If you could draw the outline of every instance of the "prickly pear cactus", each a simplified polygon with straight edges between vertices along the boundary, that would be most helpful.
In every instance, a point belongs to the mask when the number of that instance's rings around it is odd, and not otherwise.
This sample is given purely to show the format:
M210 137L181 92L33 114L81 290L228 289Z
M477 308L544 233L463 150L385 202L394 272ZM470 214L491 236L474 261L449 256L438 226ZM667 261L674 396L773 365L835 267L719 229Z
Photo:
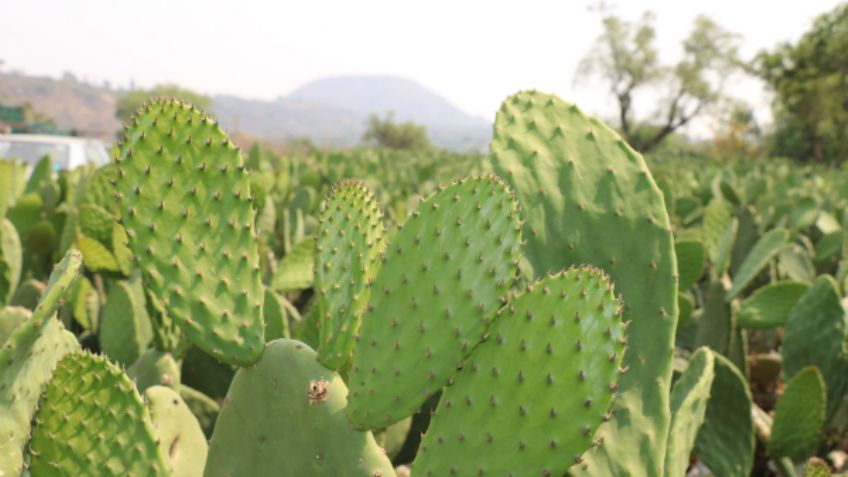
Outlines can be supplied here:
M608 273L625 303L624 320L633 322L628 331L629 346L623 364L630 370L622 379L619 398L614 403L614 417L598 431L605 444L587 454L583 465L571 470L580 475L628 475L632 477L661 475L670 416L668 401L670 386L673 340L677 314L677 273L672 236L662 194L656 185L642 157L601 121L584 115L578 108L551 95L528 90L506 99L497 115L490 149L492 170L509 182L524 210L527 259L538 276L575 265L592 264Z
M687 369L673 386L671 400L672 421L668 438L668 447L665 460L665 476L685 476L698 431L703 423L712 385L714 378L714 358L712 352L707 348L701 348L691 356Z
M127 126L119 154L115 196L119 206L121 220L127 232L131 249L143 272L145 283L161 306L195 344L218 359L229 363L247 365L258 359L264 345L262 311L264 293L260 278L257 242L254 227L255 213L248 175L238 151L218 125L208 117L193 107L173 99L157 99L144 106Z
M722 355L714 353L714 377L703 425L699 428L696 440L696 451L701 459L716 476L737 477L748 477L751 472L754 458L755 438L752 414L752 399L748 383L733 363Z
M113 360L125 366L132 364L147 348L153 337L152 327L144 303L144 294L139 281L122 281L116 281L111 287L99 319L99 343L102 351Z
M386 240L382 215L379 205L366 185L358 180L344 180L334 186L322 207L316 243L315 262L315 283L318 294L320 319L318 355L321 362L332 369L339 369L350 362L359 330L361 316L370 296L370 289L366 286L374 277L381 263L379 258L386 245Z
M137 389L142 393L148 388L156 385L169 387L175 389L180 388L181 378L181 371L179 366L170 353L154 349L151 349L144 352L127 370L127 375L135 381Z
M825 422L826 406L825 384L821 374L816 367L808 367L797 373L787 384L776 405L769 448L770 455L777 458L788 457L797 462L804 460L815 451L822 437L822 428Z
M0 475L18 476L23 466L23 450L30 432L30 422L36 407L42 388L51 378L58 362L65 355L80 348L75 336L67 331L54 316L65 291L77 276L81 262L81 257L78 251L72 249L54 269L40 303L28 320L18 325L0 350Z
M7 304L11 301L21 275L22 267L22 250L20 240L17 232L13 224L8 220L0 216L0 305Z
M196 477L202 477L208 450L208 444L199 423L181 397L179 393L170 388L161 386L152 386L143 393L148 406L154 430L168 466L171 475L175 476Z
M350 390L348 416L356 427L374 429L383 428L410 415L430 396L440 389L465 357L481 339L512 283L520 254L520 227L517 206L511 193L503 182L493 176L463 180L443 188L421 203L398 232L384 253L382 265L371 287L371 298L364 314L349 380Z
M354 429L345 417L347 389L339 375L318 363L316 353L303 343L282 339L268 343L260 360L252 367L240 369L234 379L220 412L210 444L204 477L254 476L258 477L273 476L312 477L331 476L394 477L394 471L388 459L377 445L371 433Z
M845 344L848 333L848 316L840 301L837 285L832 277L824 275L817 278L791 311L784 327L784 339L781 351L783 358L783 371L786 378L791 379L797 373L809 366L816 366L826 382L828 420L835 414L848 388L848 356L846 356Z
M581 268L544 278L510 301L501 311L488 339L476 348L444 392L413 466L416 475L427 476L465 475L563 475L572 464L581 462L583 453L592 446L596 429L607 417L619 380L619 367L625 348L625 327L621 320L621 306L608 279L597 269Z
M129 475L168 476L168 468L156 439L156 435L147 409L130 381L119 368L104 358L86 353L72 353L62 359L41 398L29 447L31 474L35 476L95 475L102 476L125 476Z

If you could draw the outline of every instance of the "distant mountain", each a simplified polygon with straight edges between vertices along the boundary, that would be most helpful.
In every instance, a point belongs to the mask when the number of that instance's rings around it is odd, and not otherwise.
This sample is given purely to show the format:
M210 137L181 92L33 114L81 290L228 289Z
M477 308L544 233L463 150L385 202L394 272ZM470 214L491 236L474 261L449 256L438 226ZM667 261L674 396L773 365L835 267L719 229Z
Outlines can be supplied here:
M279 140L286 140L296 137L310 137L316 144L331 146L352 146L360 141L368 116L393 112L396 121L411 121L425 126L432 141L440 147L460 151L484 151L491 135L491 126L487 121L469 115L456 108L440 96L415 82L403 78L388 76L343 76L316 80L273 102L244 100L239 98L219 96L215 97L215 113L225 127L252 135Z
M412 121L425 126L432 141L440 147L456 151L484 151L491 135L491 127L487 121L466 114L435 93L410 80L388 76L344 76L313 81L274 101L249 100L233 96L213 96L213 113L227 130L270 141L286 142L296 138L308 138L318 146L335 147L350 147L360 142L369 115L393 112L397 121ZM0 73L0 103L11 105L30 103L35 110L56 121L61 128L80 130L83 134L113 140L121 125L114 115L117 99L123 92L82 82L69 75L60 79L30 76L18 73Z

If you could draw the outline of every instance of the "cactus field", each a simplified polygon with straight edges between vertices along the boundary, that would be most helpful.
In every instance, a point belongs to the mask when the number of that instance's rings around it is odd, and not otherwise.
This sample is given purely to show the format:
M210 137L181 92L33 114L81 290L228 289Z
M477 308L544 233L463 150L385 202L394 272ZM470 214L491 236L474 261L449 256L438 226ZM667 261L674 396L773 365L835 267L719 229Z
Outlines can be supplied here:
M371 148L283 155L256 146L242 151L211 116L176 98L152 98L126 123L109 165L56 171L48 155L30 171L13 157L0 161L0 477L220 477L323 476L664 477L831 476L848 469L848 170L785 160L687 160L659 155L644 158L604 123L556 96L525 90L506 99L497 114L488 154L409 152Z

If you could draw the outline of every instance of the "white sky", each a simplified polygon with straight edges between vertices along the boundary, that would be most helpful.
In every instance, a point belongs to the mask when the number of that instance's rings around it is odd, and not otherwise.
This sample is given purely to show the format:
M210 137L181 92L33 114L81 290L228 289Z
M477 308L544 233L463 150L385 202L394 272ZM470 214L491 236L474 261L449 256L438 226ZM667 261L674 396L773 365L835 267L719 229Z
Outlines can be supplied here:
M92 82L111 81L113 85L126 86L132 81L143 87L170 81L207 93L224 93L271 100L315 78L344 74L395 74L414 79L471 114L491 119L505 96L528 87L553 92L591 112L609 118L614 112L613 103L601 85L573 84L574 69L600 32L600 18L586 9L592 2L525 0L520 2L443 0L413 1L391 0L0 0L0 56L7 69L58 76L66 70ZM743 54L748 57L781 41L793 40L809 28L812 18L837 6L838 0L712 0L706 1L618 0L616 12L634 20L643 10L653 10L662 58L674 61L696 14L705 13L727 29L744 35ZM734 92L760 105L768 104L757 83L735 84Z

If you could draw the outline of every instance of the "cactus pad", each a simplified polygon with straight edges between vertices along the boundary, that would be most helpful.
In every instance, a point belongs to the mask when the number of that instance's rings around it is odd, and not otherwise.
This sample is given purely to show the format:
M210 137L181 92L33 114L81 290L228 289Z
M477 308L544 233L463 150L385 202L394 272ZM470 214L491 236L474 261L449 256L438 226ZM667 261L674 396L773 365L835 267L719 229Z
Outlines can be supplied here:
M691 357L687 369L673 386L671 397L671 405L672 417L665 460L665 476L684 476L690 461L690 455L695 443L698 431L703 423L706 410L714 377L714 356L708 348L701 348Z
M463 180L443 188L421 203L398 232L384 253L382 265L371 287L370 301L362 319L361 338L357 344L349 380L350 390L348 416L357 427L374 429L383 428L410 415L431 395L438 391L479 341L512 284L520 253L520 227L517 206L511 193L503 182L493 176Z
M175 389L180 388L181 378L181 372L179 366L170 353L154 349L149 349L142 354L127 370L127 375L135 381L137 389L142 393L148 388L155 385L165 386Z
M22 250L20 240L17 231L12 223L8 220L0 216L0 305L7 304L11 301L21 275L22 267Z
M169 469L172 476L197 477L202 476L208 450L208 445L200 425L190 409L177 392L170 388L159 386L152 386L144 392L155 432Z
M243 365L250 364L258 358L264 346L262 312L264 292L260 279L258 251L254 227L255 213L248 175L238 151L218 125L195 108L176 100L158 99L144 106L128 126L117 159L119 166L115 197L118 202L121 219L129 237L130 248L143 271L145 283L157 300L193 343L222 361Z
M752 414L752 399L748 383L737 368L724 356L714 353L714 377L703 425L698 432L696 440L696 450L701 459L716 476L731 477L749 477L752 468L754 457L755 438Z
M809 457L816 449L822 436L822 427L825 421L826 403L825 383L820 372L814 367L808 367L797 373L787 384L776 405L769 447L769 454L777 458L788 457L797 462Z
M252 367L240 369L234 379L220 412L210 444L205 477L252 476L258 477L273 476L331 476L394 477L394 471L388 459L377 445L371 433L355 430L348 422L344 414L346 388L339 375L318 363L316 353L300 342L283 339L268 343L260 360Z
M101 351L115 361L125 366L132 364L147 348L153 336L151 324L143 299L143 291L139 281L132 283L122 280L114 283L110 289L100 316L99 329L99 340ZM133 290L133 285L138 290Z
M119 369L104 358L86 353L73 353L62 358L40 401L30 444L30 467L32 475L49 477L71 475L124 476L131 475L168 476L167 466L162 456L148 412L132 383Z
M72 249L54 269L40 303L26 321L17 326L0 351L0 475L19 475L23 462L22 450L30 431L30 421L37 405L42 386L50 380L54 369L63 356L78 349L79 345L75 337L63 328L62 324L54 317L62 295L77 276L81 262L80 253Z
M497 115L490 149L492 170L511 184L524 211L527 260L537 276L582 264L589 264L604 270L615 283L625 305L624 320L633 322L628 331L629 345L623 364L630 370L622 379L613 420L600 426L604 445L586 455L585 467L590 475L659 476L670 418L668 405L674 332L677 315L677 275L673 241L663 197L640 154L631 149L614 131L597 119L584 115L577 107L551 95L528 90L506 99ZM588 474L572 469L578 476Z
M607 414L616 391L625 344L625 327L621 320L621 306L608 279L598 269L580 268L542 279L506 305L486 341L479 345L444 392L413 467L416 476L473 475L507 475L562 476L593 444L593 435Z
M824 275L817 279L792 309L784 327L784 338L782 350L784 375L788 380L807 366L816 366L826 382L828 420L835 414L848 387L848 357L845 350L846 334L848 330L848 317L841 303L837 285L832 277Z
M320 319L320 344L318 351L320 361L332 369L338 369L349 363L355 346L354 337L358 334L361 316L370 294L370 289L366 286L374 277L380 265L379 257L386 245L382 213L378 203L364 183L357 180L346 180L335 185L322 205L315 257L315 283L318 294Z

